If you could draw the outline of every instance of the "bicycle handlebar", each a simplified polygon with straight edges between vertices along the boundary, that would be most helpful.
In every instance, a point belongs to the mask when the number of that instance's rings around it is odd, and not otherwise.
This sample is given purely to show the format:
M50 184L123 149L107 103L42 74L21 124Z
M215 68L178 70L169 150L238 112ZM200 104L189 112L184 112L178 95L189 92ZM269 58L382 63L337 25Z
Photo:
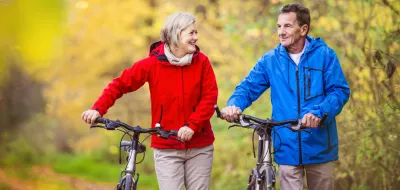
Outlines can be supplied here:
M301 125L301 119L295 120L286 120L277 122L269 119L264 120L264 119L257 118L249 115L241 114L238 120L237 120L233 122L237 124L241 127L248 128L252 128L254 129L258 127L271 128L278 126L289 124L291 124L291 126L286 128L292 129L290 130L294 131L299 131L305 128ZM226 119L224 118L223 118L219 109L218 105L214 105L215 110L217 114L217 117L221 119ZM324 122L328 115L326 112L318 125L323 126L323 122Z
M154 133L158 135L160 137L165 139L169 139L171 135L172 136L178 136L178 131L174 130L165 130L161 127L157 127L145 129L138 126L134 127L131 126L118 120L112 120L105 118L100 117L95 120L95 123L100 123L104 124L104 126L96 125L90 127L92 128L96 127L103 128L109 130L114 130L117 128L121 127L129 131L131 131L135 133ZM175 139L180 141L182 141L179 139Z

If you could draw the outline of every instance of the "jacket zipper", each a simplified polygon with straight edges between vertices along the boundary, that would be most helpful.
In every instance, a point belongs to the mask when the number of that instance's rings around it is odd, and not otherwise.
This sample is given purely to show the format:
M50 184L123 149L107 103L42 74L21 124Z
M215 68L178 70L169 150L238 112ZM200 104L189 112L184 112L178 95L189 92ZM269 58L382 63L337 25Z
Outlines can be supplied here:
M296 73L297 89L297 95L298 111L298 119L300 119L300 92L299 81L299 77L298 66L296 66ZM299 134L298 140L299 144L299 165L302 165L302 156L301 139L301 133L299 130L298 134Z
M330 135L331 137L330 132L330 124L326 125L326 126L328 137L328 150L332 149L331 148L331 144Z
M184 108L183 104L184 102L184 84L183 80L184 80L183 72L183 68L181 66L180 70L181 68L181 85L182 93L181 91L182 95L182 101L181 99L182 104L182 108ZM187 148L187 142L185 140L184 144L186 150ZM181 113L184 113L184 110L181 110Z
M311 80L310 75L309 73L308 76L308 96L310 96Z

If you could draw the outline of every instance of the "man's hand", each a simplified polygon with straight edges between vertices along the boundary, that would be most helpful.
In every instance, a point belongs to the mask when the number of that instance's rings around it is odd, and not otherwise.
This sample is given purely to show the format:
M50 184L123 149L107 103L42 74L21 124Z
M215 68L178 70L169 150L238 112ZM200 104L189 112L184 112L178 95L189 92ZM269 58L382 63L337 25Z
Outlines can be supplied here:
M321 120L321 119L314 115L310 113L308 113L304 115L302 119L302 126L305 127L313 128L317 128Z
M86 123L91 125L92 124L93 124L98 117L101 117L100 113L96 110L86 110L88 111L84 111L81 116L81 119L86 122Z
M184 126L180 128L178 132L178 136L181 140L185 141L189 141L192 137L194 133L194 131L190 128L188 126Z
M235 106L228 106L224 108L221 111L221 116L225 119L230 122L232 122L238 119L239 117L242 113L241 109Z

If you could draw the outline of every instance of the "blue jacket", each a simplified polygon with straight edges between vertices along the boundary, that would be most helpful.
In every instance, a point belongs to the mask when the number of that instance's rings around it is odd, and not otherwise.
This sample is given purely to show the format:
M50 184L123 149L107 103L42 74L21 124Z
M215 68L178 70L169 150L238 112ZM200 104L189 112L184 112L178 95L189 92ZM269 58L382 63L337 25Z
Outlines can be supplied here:
M300 59L300 62L298 66L292 61L284 47L279 44L276 48L270 51L261 57L245 79L237 86L233 94L228 101L227 106L234 105L244 110L252 104L263 92L269 88L271 89L270 95L272 106L272 120L279 121L293 119L300 119L307 113L312 113L321 119L325 113L329 113L323 127L308 129L313 133L301 132L295 132L283 127L276 127L272 134L275 154L274 155L275 162L279 164L290 165L302 165L322 163L338 159L338 136L335 118L341 111L348 99L350 94L350 90L336 55L334 51L325 45L322 39L318 38L307 37L309 43Z

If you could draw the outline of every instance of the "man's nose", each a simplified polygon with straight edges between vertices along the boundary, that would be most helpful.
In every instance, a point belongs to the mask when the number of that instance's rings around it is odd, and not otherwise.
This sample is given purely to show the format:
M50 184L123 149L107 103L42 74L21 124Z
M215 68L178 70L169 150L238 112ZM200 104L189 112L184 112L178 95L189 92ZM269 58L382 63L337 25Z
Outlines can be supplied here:
M280 36L284 36L286 33L287 32L283 29L278 29L278 35Z

